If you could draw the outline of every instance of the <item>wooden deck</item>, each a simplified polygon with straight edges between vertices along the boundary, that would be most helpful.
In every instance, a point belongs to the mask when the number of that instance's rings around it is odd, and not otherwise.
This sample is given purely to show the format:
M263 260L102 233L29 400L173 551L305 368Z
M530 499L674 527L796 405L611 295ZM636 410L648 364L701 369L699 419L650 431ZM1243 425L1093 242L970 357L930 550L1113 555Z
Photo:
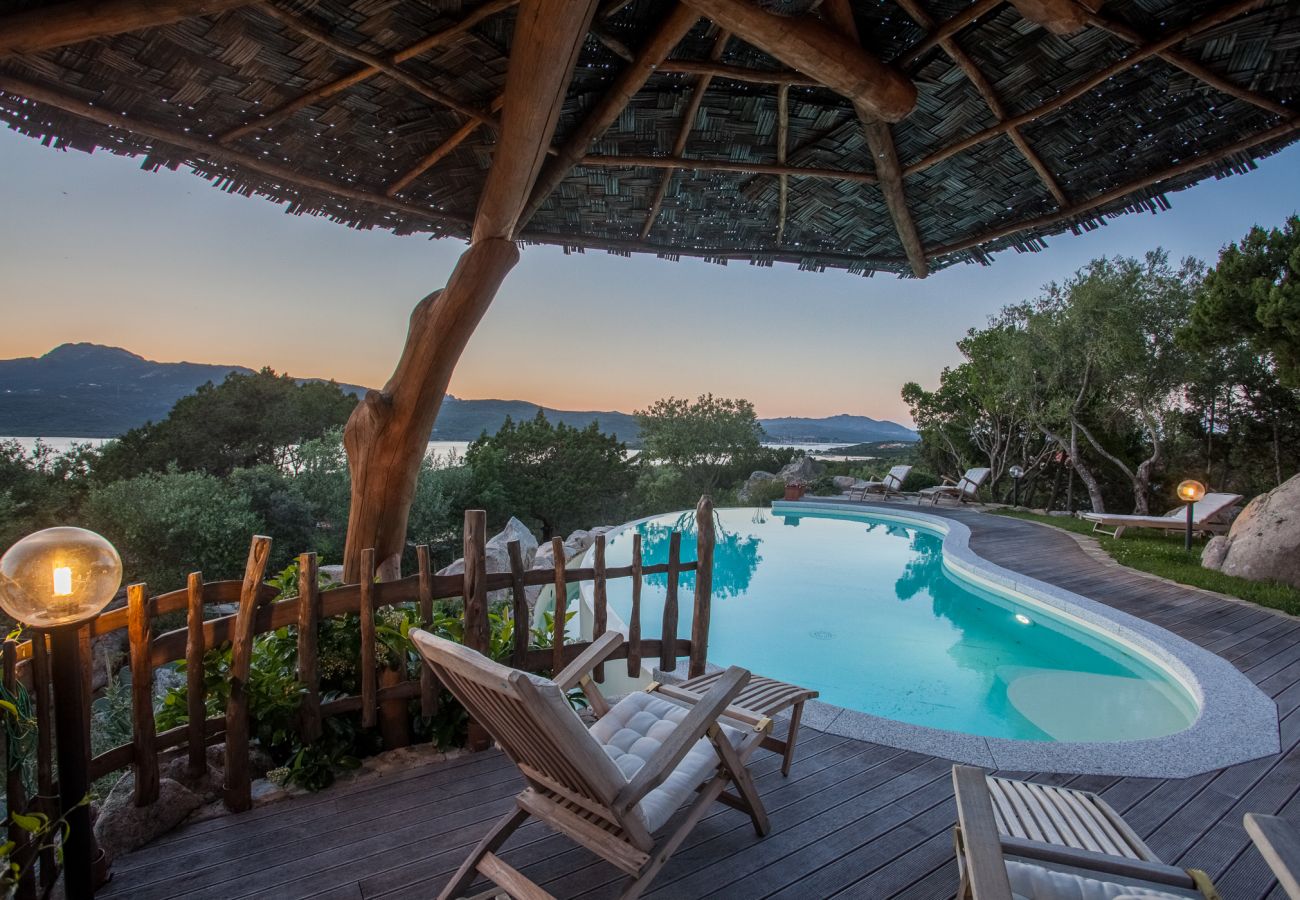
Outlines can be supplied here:
M116 862L114 879L98 896L121 898L415 898L432 897L490 823L508 809L521 781L501 754L490 751L364 786L294 800L191 826ZM957 885L950 830L955 819L947 760L824 734L805 728L791 778L780 777L778 756L759 752L754 769L774 826L771 835L759 841L744 815L721 806L700 825L656 881L649 898L764 898L949 898ZM1153 621L1229 659L1277 701L1281 718L1282 754L1183 780L1081 776L1033 776L1100 792L1166 862L1208 870L1226 900L1283 897L1241 826L1245 811L1272 813L1300 821L1300 622L1259 608L1179 588L1094 559L1067 534L1034 524L961 510L945 512L970 524L974 550L991 560ZM619 880L612 868L531 822L505 846L503 857L559 897L615 897Z

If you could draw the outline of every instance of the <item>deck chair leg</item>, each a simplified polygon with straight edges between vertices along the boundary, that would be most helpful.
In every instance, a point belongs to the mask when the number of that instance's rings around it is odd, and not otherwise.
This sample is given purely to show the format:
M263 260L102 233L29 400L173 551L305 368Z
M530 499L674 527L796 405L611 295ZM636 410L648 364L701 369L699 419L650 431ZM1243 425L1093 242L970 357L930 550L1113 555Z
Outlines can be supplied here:
M439 895L439 900L453 900L463 894L478 877L477 865L487 854L495 852L528 817L529 813L520 808L516 808L498 821L484 837L461 865L451 880Z
M671 856L685 840L706 811L717 799L725 787L729 779L727 775L719 774L702 788L693 804L689 807L687 815L675 831L656 849L648 863L618 896L618 900L637 900L646 890Z
M792 765L796 742L804 703L801 701L792 708L788 734L786 739L781 770L783 777L788 777Z

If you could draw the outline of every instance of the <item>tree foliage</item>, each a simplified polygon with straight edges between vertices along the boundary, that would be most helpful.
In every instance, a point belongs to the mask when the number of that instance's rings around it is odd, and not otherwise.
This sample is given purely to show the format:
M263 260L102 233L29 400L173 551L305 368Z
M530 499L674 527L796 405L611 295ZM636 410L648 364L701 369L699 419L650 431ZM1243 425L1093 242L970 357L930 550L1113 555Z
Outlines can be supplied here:
M711 394L706 394L693 401L671 397L659 400L647 408L634 413L640 428L644 458L669 466L680 476L685 493L697 496L715 491L724 474L737 464L742 466L759 455L763 433L752 403L743 399L716 398Z
M104 447L94 473L103 480L131 477L146 472L161 472L173 465L180 470L225 475L236 469L264 465L283 465L294 446L344 424L357 400L332 382L301 382L266 368L255 374L231 373L219 386L209 383L178 401L164 420L134 428Z

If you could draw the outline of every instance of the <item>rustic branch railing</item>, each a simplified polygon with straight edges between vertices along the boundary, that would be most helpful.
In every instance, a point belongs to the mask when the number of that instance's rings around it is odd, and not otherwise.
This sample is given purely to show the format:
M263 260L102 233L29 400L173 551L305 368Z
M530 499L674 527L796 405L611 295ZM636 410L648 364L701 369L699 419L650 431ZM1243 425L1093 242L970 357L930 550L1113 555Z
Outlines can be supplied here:
M363 553L361 582L320 590L315 553L299 555L297 596L285 600L264 580L272 539L253 537L243 579L204 583L201 573L191 573L186 588L150 597L144 583L128 586L126 607L106 611L82 626L85 648L93 638L126 630L131 677L132 741L86 759L91 780L131 767L135 775L135 804L146 807L159 797L160 756L184 747L188 774L196 779L208 773L207 746L225 744L224 803L234 812L251 808L250 731L247 685L257 637L285 626L297 627L297 678L304 687L297 727L304 744L319 738L325 717L359 711L365 727L379 726L387 739L385 709L405 715L405 701L419 699L423 717L437 713L440 690L426 665L415 678L388 668L377 652L375 612L382 607L411 603L423 627L432 624L435 600L461 600L465 644L483 653L490 649L489 598L494 592L509 591L506 607L516 623L507 662L520 669L557 671L588 647L589 641L565 642L568 585L592 581L593 639L608 628L608 581L633 579L628 641L608 658L627 659L628 675L638 675L642 658L657 659L662 668L675 667L678 657L688 657L690 675L704 673L714 539L713 503L704 497L697 508L697 562L681 561L681 532L671 534L668 562L644 565L639 534L633 536L631 565L606 566L604 534L595 539L592 568L566 568L562 541L554 539L554 568L526 569L518 540L508 543L509 572L487 572L486 517L482 510L465 511L464 574L436 575L428 546L417 547L418 573L392 581L376 583L374 551ZM50 672L43 633L30 641L3 643L3 684L8 697L25 688L34 699L36 739L36 793L27 797L18 743L9 739L4 749L9 810L52 812L57 808L50 703ZM360 627L360 694L321 700L317 634L323 619L357 613ZM153 702L154 670L184 659L187 667L187 723L158 733ZM208 718L203 674L205 653L229 644L231 648L229 699L223 716ZM528 587L555 586L555 622L551 648L529 647ZM668 576L661 640L641 638L641 580L652 575ZM678 640L678 579L696 571L692 640ZM155 635L156 618L180 611L186 615L185 626ZM13 826L8 837L16 841L15 862L27 859L33 851L25 832ZM52 852L43 852L39 869L42 885L57 876ZM205 620L204 611L212 606L238 603L236 614ZM17 893L20 898L35 897L35 878L30 872ZM82 719L90 726L89 704Z

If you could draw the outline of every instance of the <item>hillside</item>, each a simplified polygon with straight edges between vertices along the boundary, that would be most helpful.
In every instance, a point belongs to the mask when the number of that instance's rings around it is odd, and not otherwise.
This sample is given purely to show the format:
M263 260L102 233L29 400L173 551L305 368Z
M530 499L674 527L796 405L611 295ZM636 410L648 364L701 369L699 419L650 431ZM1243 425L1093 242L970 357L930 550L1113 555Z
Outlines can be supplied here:
M112 437L148 421L163 419L176 401L209 381L219 382L232 372L252 373L244 366L152 361L120 348L80 343L60 345L42 356L0 360L0 436ZM841 415L824 419L786 418L760 420L772 441L861 443L865 441L916 440L916 434L900 425L861 416ZM539 405L521 400L466 400L447 395L431 437L436 440L474 440L484 431L495 432L508 416L518 420L534 417ZM640 436L633 416L618 411L567 411L544 408L549 419L582 428L596 420L600 429L634 445ZM343 390L359 395L367 388L343 383Z

